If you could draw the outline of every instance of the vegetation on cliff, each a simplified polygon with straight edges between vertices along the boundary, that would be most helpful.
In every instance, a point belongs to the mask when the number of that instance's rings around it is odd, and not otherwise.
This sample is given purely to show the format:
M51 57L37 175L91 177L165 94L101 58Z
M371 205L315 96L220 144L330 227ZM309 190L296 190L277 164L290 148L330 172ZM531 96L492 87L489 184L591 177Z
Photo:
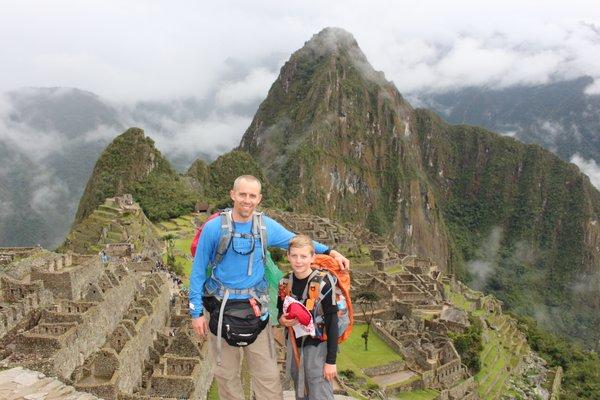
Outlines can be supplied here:
M286 62L242 139L239 148L247 151L263 166L270 181L281 189L284 199L293 210L332 217L341 221L366 224L375 232L390 235L405 252L431 255L445 270L448 254L445 227L440 213L435 204L427 176L421 172L419 150L410 132L411 107L406 103L393 85L371 67L351 34L340 29L328 28L316 35Z
M284 204L280 191L277 188L270 184L261 165L254 160L250 154L244 151L231 151L220 156L208 166L201 160L196 160L189 169L187 175L193 178L194 182L193 186L197 188L197 193L204 199L212 204L217 208L222 208L231 206L230 192L233 183L236 178L242 175L252 175L258 178L262 182L263 206L283 208Z
M80 201L76 216L75 223L80 222L108 198L127 193L132 193L135 199L139 203L149 219L156 220L171 218L184 214L193 210L196 195L189 189L167 161L155 147L152 139L144 135L144 131L138 128L131 128L117 137L101 154L96 164Z
M598 260L592 247L586 245L586 225L600 215L600 195L591 185L587 177L576 168L536 145L525 145L511 138L503 137L476 127L447 125L431 112L419 109L416 114L422 154L430 179L436 182L436 189L457 255L462 261L458 275L479 288L493 293L515 312L538 317L549 328L558 333L588 341L597 340L600 329L600 306L597 301L598 290L580 284L584 276L595 277Z
M325 29L310 40L286 62L242 139L239 148L248 151L265 170L268 178L281 189L286 201L296 211L313 213L365 225L372 231L389 236L404 252L429 255L445 270L455 274L478 289L492 292L514 311L536 317L555 332L589 342L598 339L600 330L600 270L600 223L600 194L576 168L536 145L527 145L476 127L448 125L430 111L413 109L381 74L374 71L350 34L338 29Z
M532 349L545 359L551 368L560 366L565 370L562 382L562 392L560 398L565 400L588 399L600 399L600 359L597 353L584 350L581 346L563 338L558 337L539 328L537 323L532 318L524 317L517 317L519 321L519 329L526 334L527 340Z

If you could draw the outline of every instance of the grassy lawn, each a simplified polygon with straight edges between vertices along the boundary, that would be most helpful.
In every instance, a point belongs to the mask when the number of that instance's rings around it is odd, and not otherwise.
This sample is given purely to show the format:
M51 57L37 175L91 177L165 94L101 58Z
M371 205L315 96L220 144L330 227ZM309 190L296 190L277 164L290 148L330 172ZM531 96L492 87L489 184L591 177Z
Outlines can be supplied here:
M388 273L390 274L393 274L405 271L403 266L399 264L399 265L394 266L391 268L384 271Z
M461 294L455 292L451 290L450 285L444 284L445 291L449 298L452 304L457 307L466 311L474 311L474 304L470 302Z
M427 389L425 390L419 390L401 393L397 394L397 399L402 400L432 400L436 398L440 393L432 389Z
M192 232L190 235L182 235L182 237L174 240L175 249L179 250L181 252L186 255L191 254L190 252L190 248L194 235Z
M338 370L351 369L356 373L362 375L361 368L367 368L390 363L396 361L402 360L402 357L392 349L384 342L371 330L369 336L368 345L369 351L364 351L364 341L361 336L366 330L366 324L358 324L353 327L352 333L347 341L340 345L340 352L337 360Z

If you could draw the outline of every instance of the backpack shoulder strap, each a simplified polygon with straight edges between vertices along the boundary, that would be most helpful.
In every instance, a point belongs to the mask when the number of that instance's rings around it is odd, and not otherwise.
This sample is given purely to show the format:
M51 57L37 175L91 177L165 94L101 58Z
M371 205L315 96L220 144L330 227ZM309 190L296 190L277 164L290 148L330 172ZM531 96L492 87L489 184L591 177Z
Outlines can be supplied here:
M287 282L286 293L286 295L290 296L292 292L292 291L294 276L293 272L290 272Z
M264 213L255 211L253 217L254 218L253 223L253 229L256 229L261 242L263 260L265 260L267 251L268 242L267 231L266 226L264 220ZM254 230L252 233L255 234Z
M324 280L326 273L323 271L316 269L311 274L308 279L307 285L304 290L302 299L306 302L306 306L309 311L312 311L316 304L318 304L319 299L322 289Z
M332 305L336 305L336 293L335 293L337 282L337 278L335 275L331 273L327 273L326 278L329 282L331 286L331 291ZM322 297L326 296L322 293Z
M230 244L233 233L232 213L231 209L227 209L220 213L221 229L220 238L215 257L213 261L214 266L218 265L221 261L227 250Z

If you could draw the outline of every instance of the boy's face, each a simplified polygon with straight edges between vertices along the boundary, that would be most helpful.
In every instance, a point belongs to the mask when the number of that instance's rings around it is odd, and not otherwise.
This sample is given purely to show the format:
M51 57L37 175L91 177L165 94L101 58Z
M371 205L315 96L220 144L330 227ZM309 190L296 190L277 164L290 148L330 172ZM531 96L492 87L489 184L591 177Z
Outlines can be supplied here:
M288 250L288 259L292 266L295 275L305 275L311 268L311 264L314 262L315 258L314 250L309 246L305 246L303 247L293 247Z

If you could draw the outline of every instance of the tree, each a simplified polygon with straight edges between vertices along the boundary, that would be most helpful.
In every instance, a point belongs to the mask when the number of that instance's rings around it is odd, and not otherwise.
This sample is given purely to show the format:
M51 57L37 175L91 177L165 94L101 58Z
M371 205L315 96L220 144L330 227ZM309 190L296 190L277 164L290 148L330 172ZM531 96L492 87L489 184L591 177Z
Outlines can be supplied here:
M167 249L167 258L166 263L172 271L181 276L182 270L182 266L177 263L174 253L174 243L175 235L171 234L163 235L163 239L166 243Z
M370 331L371 322L374 314L375 309L375 305L380 299L377 293L368 291L359 293L357 297L357 302L359 305L364 319L367 324L367 330L360 336L364 339L365 345L365 351L368 351L368 339ZM370 309L370 315L367 314Z

